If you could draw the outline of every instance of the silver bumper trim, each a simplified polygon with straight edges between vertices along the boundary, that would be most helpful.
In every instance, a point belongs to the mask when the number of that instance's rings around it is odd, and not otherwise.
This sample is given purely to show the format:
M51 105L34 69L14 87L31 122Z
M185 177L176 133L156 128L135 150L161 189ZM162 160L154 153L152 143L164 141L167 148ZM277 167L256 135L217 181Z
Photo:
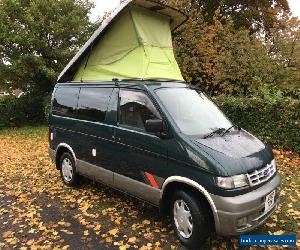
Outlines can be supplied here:
M238 235L238 234L250 231L260 225L264 223L271 215L276 209L277 205L279 202L279 189L281 181L280 173L277 173L274 178L259 188L243 195L232 197L223 197L215 195L211 195L212 198L216 206L219 220L220 223L218 228L216 228L217 234L222 235ZM265 212L264 207L265 197L274 190L276 190L275 202L271 209ZM238 219L242 218L247 216L247 226L238 229L237 223Z

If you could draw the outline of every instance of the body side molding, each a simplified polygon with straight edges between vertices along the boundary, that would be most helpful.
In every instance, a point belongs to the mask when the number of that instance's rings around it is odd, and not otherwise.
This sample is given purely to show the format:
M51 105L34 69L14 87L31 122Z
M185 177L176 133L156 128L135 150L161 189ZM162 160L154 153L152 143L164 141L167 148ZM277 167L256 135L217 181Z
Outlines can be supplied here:
M116 173L114 173L114 187L132 196L136 197L145 201L155 206L159 206L160 196L160 190L144 183Z
M205 188L198 183L188 178L179 176L172 176L168 178L167 178L164 183L161 190L161 200L163 197L164 191L168 184L175 182L185 183L186 184L197 189L207 200L212 210L214 218L215 226L216 231L218 231L220 227L219 217L218 216L217 209L211 196Z
M133 179L128 177L111 171L99 166L94 165L84 161L77 159L77 169L78 173L87 177L92 180L100 182L104 184L120 191L147 202L155 206L159 206L160 194L160 190L144 183Z
M98 181L104 184L111 186L113 185L113 177L114 173L111 171L106 169L89 163L78 159L77 162L77 169L78 173L85 176L94 181Z

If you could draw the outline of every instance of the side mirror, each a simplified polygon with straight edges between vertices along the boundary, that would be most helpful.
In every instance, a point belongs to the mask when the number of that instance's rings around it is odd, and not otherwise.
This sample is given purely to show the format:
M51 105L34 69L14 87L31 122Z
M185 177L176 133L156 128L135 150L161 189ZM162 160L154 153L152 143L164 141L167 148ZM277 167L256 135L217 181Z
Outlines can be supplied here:
M145 127L146 131L150 133L160 133L164 132L165 128L164 123L163 121L159 119L154 119L156 120L146 120Z

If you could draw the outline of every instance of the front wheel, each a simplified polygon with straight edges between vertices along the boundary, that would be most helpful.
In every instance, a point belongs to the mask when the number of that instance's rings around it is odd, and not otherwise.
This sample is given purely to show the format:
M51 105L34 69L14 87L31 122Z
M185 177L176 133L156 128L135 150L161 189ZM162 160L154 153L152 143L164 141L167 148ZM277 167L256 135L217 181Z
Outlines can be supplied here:
M207 206L191 192L180 190L175 193L172 200L170 208L175 231L178 237L182 244L191 249L199 249L209 236L211 226L211 222Z
M64 183L69 186L71 187L76 186L79 182L79 177L77 173L76 172L75 166L75 162L71 154L67 152L63 154L62 155L60 159L60 171L61 177Z

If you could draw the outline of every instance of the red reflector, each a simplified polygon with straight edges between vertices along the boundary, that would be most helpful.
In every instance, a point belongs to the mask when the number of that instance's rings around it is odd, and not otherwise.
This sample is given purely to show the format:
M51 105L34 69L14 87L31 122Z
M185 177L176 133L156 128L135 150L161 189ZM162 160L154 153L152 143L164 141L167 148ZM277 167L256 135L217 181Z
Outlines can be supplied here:
M146 176L150 183L154 188L158 189L159 187L155 179L152 174L151 174L147 172L145 172L145 176Z

